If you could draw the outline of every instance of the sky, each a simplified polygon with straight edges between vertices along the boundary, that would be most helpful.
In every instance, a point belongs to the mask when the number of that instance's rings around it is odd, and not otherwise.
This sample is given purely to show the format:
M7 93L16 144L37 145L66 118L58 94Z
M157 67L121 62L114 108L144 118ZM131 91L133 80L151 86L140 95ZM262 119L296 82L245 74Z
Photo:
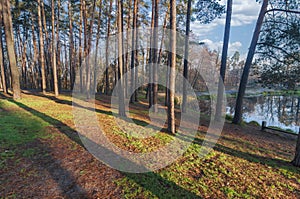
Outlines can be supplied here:
M239 51L242 57L246 57L251 40L255 25L260 9L260 4L253 0L233 0L231 27L230 41L229 48L229 56L231 56L235 51ZM226 14L223 14L220 19L216 19L209 24L205 24L203 25L197 22L192 23L191 28L192 31L200 41L205 43L210 49L218 50L222 51L222 46L224 33L225 21ZM225 5L227 1L225 0L221 0L220 3Z

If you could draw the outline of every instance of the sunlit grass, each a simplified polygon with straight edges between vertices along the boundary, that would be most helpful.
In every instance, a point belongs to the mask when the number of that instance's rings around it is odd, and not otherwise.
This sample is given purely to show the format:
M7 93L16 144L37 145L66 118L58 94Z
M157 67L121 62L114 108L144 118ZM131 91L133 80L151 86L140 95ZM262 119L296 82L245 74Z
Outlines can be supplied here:
M300 178L300 170L287 163L288 159L279 153L269 148L259 147L253 142L241 138L224 135L210 154L203 158L198 157L201 146L201 142L204 138L206 132L199 132L196 138L185 153L172 164L163 169L145 174L133 174L123 173L124 177L115 182L122 188L123 198L195 198L199 197L218 198L248 198L273 197L277 198L284 197L286 192L294 193L299 190ZM24 95L23 99L16 103L11 100L0 99L0 141L1 147L0 160L0 168L5 168L5 160L14 158L17 152L24 157L31 157L41 152L33 148L19 152L18 146L33 142L38 138L51 139L51 132L46 132L46 127L53 126L60 124L60 130L64 132L73 128L73 115L70 103L71 96L59 96L59 102L42 97ZM97 112L99 122L103 123L108 137L113 141L117 141L116 145L122 148L144 153L153 151L169 143L175 138L171 135L151 128L144 128L149 121L145 121L139 114L147 114L148 111L131 110L132 116L136 119L135 123L143 133L154 133L152 137L145 139L140 139L131 135L129 130L125 132L118 125L123 125L128 129L134 128L124 120L120 124L116 125L115 118L106 110L96 107L101 110ZM74 141L72 150L76 150L77 143ZM25 106L31 109L25 110Z

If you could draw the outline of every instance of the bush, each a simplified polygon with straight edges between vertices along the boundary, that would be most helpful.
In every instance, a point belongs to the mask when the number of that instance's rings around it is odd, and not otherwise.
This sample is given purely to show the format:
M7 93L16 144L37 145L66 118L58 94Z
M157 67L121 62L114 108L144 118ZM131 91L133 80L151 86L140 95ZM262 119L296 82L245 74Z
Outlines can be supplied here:
M247 124L255 126L260 126L260 124L256 121L251 121Z
M227 114L225 117L226 120L232 121L233 120L233 116Z

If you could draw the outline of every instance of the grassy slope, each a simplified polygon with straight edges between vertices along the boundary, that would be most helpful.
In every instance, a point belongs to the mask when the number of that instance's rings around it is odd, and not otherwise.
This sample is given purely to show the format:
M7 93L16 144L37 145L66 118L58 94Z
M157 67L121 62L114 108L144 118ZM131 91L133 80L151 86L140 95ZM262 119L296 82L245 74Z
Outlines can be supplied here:
M252 127L235 127L227 123L221 138L211 154L203 159L197 157L205 134L201 131L185 154L175 162L162 170L145 174L133 174L123 173L123 177L114 182L121 187L124 197L129 198L191 198L202 197L225 198L254 198L258 197L271 198L279 198L284 197L297 198L300 194L300 170L289 164L293 154L295 140L280 137L270 134L262 135ZM17 161L14 157L14 153L20 153L24 156L33 156L40 152L29 148L20 152L21 146L39 138L48 139L52 137L51 133L46 133L45 128L50 126L59 127L61 131L68 131L74 127L71 103L71 98L67 96L62 96L56 101L47 98L30 95L25 95L21 101L15 102L5 99L0 99L0 168L4 170L10 160ZM136 152L145 152L150 151L172 140L171 136L158 131L155 137L143 140L129 136L114 125L114 119L107 108L100 102L97 106L99 121L105 122L105 128L110 129L108 137L114 141L117 146ZM140 111L132 110L133 114L139 121L141 125L148 120L139 115ZM74 145L78 145L79 141L74 137Z

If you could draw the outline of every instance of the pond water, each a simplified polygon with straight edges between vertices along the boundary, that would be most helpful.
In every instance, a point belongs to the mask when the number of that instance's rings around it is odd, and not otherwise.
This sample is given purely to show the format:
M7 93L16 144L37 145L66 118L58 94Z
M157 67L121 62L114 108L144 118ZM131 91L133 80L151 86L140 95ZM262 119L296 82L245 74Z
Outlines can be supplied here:
M300 96L258 96L254 97L245 97L243 105L243 120L247 122L256 121L261 125L262 121L266 121L268 126L272 126L279 127L283 129L290 129L297 133L299 132L300 120ZM230 115L234 116L235 98L227 98L227 105L226 112Z

